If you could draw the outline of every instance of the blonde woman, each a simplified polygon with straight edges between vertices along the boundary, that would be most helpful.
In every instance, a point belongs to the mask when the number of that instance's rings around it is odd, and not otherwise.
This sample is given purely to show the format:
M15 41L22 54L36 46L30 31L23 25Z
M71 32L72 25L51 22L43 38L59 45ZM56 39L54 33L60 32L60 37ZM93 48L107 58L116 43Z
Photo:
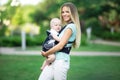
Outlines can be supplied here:
M67 80L67 73L69 69L70 65L70 55L69 55L72 45L74 48L78 48L80 44L81 35L80 24L78 13L76 6L72 3L71 2L67 2L62 5L60 10L61 10L60 16L62 24L64 25L62 26L65 26L63 30L62 31L59 36L61 39L61 41L56 45L49 50L45 52L43 51L42 50L41 54L46 57L51 54L55 54L56 58L54 62L50 65L45 67L43 71L41 73L38 80Z

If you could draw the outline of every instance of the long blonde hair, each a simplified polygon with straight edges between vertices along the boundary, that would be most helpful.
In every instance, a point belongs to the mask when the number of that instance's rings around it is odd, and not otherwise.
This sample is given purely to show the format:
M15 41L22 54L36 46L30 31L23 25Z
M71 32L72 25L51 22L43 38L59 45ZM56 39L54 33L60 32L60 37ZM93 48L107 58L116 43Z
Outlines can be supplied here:
M61 6L61 12L62 14L62 8L65 6L69 8L69 11L71 15L71 19L76 26L77 31L76 36L76 38L74 42L73 47L78 48L79 48L81 41L81 33L80 24L78 12L76 7L73 3L69 2L65 3ZM60 18L62 22L62 24L66 24L65 23L63 19L61 14L60 16Z

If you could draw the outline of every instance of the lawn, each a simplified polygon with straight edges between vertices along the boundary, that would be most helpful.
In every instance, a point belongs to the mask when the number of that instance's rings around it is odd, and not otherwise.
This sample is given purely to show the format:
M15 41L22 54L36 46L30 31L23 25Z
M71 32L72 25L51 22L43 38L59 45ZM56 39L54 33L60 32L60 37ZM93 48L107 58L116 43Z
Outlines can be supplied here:
M73 51L95 51L106 52L104 51L108 52L106 51L111 52L120 52L120 46L107 45L101 44L89 44L86 46L80 46L79 49L73 49Z
M116 56L71 56L71 67L68 73L68 80L120 80L120 57L118 56L114 57ZM41 66L44 59L42 56L32 56L8 55L0 55L0 80L32 80L37 80L39 75L41 71L40 70L40 66Z

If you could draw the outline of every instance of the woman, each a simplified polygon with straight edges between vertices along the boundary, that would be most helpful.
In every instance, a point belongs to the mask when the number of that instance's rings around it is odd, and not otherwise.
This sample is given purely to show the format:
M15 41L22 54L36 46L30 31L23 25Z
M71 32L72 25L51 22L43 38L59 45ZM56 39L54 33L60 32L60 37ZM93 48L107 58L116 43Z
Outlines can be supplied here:
M67 78L67 74L70 64L70 57L69 53L70 49L68 51L68 47L69 48L72 46L76 48L78 48L80 44L80 39L81 35L80 26L79 18L77 9L74 4L73 4L69 2L65 3L61 6L61 13L60 17L63 25L66 25L64 29L62 31L59 36L61 39L61 41L55 46L49 50L45 52L43 51L40 53L45 57L46 57L51 54L55 53L56 57L55 61L50 65L45 67L40 76L38 80L66 80ZM68 42L72 42L73 43L68 43Z

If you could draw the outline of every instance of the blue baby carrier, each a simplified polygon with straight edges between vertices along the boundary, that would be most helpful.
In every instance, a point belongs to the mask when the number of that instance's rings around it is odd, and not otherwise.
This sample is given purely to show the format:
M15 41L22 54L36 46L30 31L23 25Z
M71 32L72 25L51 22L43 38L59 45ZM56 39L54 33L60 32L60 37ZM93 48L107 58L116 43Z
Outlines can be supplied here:
M50 31L48 30L45 32L47 33L47 37L43 43L42 48L43 51L47 51L58 43L58 41L54 40L54 39L50 33ZM71 47L66 47L66 45L62 48L64 49L62 49L58 52L63 52L67 54L69 54L69 53L71 49ZM59 32L59 35L62 31L66 26L64 26ZM67 45L68 44L73 43L75 41L68 41Z
M47 33L47 37L44 42L42 46L42 50L45 51L47 51L58 43L56 40L55 41L51 34L49 30L47 30L46 33Z

